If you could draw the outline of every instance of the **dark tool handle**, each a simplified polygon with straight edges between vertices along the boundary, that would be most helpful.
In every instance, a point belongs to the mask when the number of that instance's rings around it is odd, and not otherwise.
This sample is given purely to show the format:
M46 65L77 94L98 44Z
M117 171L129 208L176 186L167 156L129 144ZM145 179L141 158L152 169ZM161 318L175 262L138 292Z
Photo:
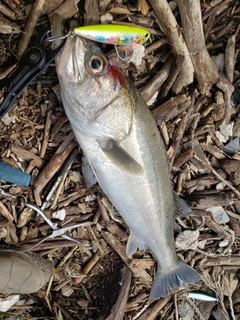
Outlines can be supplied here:
M5 78L0 80L0 90L2 90L4 99L0 106L0 118L2 118L8 111L18 96L22 91L34 78L45 70L48 66L62 50L65 42L64 42L54 50L46 50L42 45L45 37L48 31L46 31L38 37L35 41L32 46L27 49L24 53L16 66Z

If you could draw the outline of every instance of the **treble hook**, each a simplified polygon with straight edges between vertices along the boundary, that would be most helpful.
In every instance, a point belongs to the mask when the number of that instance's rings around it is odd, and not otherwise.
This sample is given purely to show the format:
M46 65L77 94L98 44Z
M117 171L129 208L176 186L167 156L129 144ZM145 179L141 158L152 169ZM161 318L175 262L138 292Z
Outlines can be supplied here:
M114 45L115 50L118 58L122 61L126 61L127 57L127 56L125 52L125 57L123 58L121 57L117 49L117 47L118 46Z

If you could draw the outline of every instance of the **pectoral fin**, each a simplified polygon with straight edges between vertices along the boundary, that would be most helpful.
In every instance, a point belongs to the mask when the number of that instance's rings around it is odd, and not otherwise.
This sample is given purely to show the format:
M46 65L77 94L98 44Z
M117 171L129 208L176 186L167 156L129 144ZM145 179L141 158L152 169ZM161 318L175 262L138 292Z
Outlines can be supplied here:
M106 144L105 145L101 147L105 155L117 166L121 168L121 170L131 172L129 173L140 175L144 172L140 164L132 157L122 148L113 140L108 140Z
M128 257L132 257L132 255L138 250L136 249L142 250L146 250L148 247L143 241L139 239L131 232L128 240L127 245L126 253Z
M191 214L191 209L186 202L182 199L176 194L175 193L176 199L177 211L177 215L182 216L186 216Z

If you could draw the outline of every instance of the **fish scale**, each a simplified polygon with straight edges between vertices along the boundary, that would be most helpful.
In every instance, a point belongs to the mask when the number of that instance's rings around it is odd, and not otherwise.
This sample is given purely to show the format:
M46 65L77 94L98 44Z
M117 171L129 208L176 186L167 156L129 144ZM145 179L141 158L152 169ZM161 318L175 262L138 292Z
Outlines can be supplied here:
M173 225L176 213L179 212L186 215L190 213L190 208L180 199L176 195L173 190L166 151L155 122L146 104L132 83L112 62L107 60L96 45L80 37L67 38L66 45L57 62L57 70L61 89L62 101L76 137L101 187L127 224L130 230L130 234L127 245L127 253L130 257L136 250L149 248L152 252L158 263L157 271L150 295L150 299L156 299L168 295L174 287L191 285L201 279L199 274L193 269L178 258L175 248L173 229ZM98 63L91 64L92 59L98 59Z

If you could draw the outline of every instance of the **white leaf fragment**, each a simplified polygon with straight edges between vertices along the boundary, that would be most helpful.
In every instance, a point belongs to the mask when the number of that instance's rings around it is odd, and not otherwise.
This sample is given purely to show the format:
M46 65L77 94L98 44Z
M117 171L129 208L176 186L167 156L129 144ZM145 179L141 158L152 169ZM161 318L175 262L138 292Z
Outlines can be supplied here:
M5 123L3 124L8 125L11 123L15 123L16 121L16 120L15 116L10 116L7 112L1 120Z
M240 146L239 137L237 137L235 138L228 143L223 147L223 151L228 154L233 154L240 151Z
M191 231L193 230L185 230L185 231L180 233L176 238L176 239L175 243L177 248L183 250L189 249L196 250L198 246L198 242L197 240L199 236L199 231L197 230Z
M216 222L218 222L220 224L228 223L229 221L229 217L226 212L223 208L222 206L214 206L207 208L206 211L210 212L213 216Z
M56 219L58 219L62 221L65 219L66 214L66 210L65 209L61 209L57 211L53 213L52 212L52 217Z
M231 137L232 137L233 133L233 128L234 122L231 122L225 125L220 125L219 127L219 131L216 131L215 133L217 137L220 141L224 143L228 141L227 140Z
M20 295L9 295L8 297L4 298L0 298L0 311L5 312L6 312L19 301L20 297Z

